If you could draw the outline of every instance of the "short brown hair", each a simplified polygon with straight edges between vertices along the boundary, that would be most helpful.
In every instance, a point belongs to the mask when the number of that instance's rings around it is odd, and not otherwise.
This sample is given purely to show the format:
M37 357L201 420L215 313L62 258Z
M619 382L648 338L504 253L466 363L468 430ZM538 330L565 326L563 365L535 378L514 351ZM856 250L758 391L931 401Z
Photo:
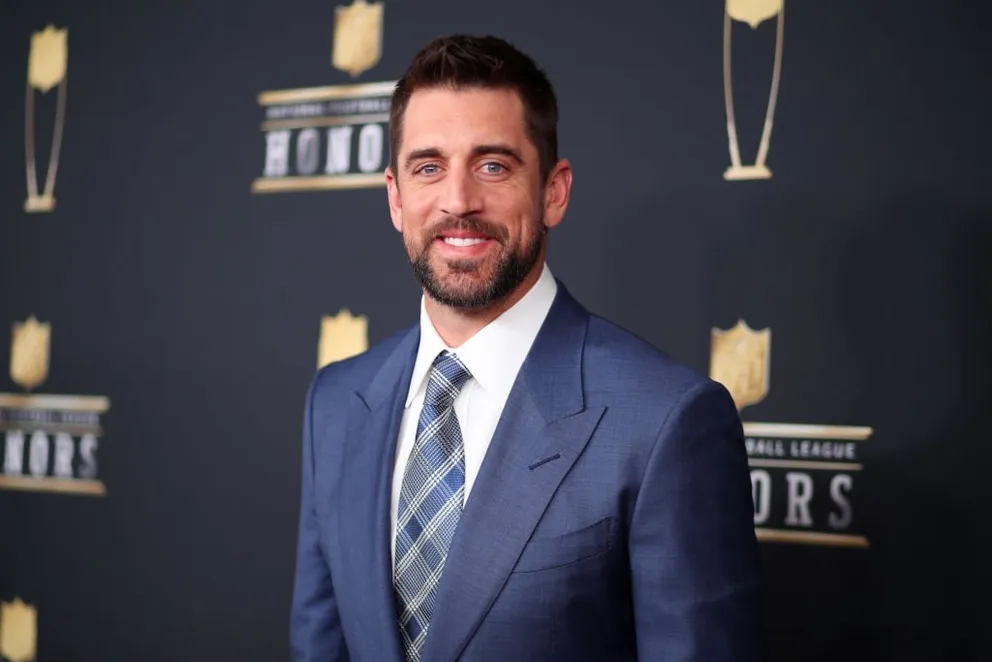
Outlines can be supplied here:
M531 58L501 38L490 36L451 35L434 38L418 52L396 87L392 98L389 122L391 168L396 171L403 115L414 90L442 87L459 88L477 87L495 89L512 89L518 93L523 103L527 133L537 150L542 181L546 180L557 159L557 131L558 111L556 97L552 86L546 75Z

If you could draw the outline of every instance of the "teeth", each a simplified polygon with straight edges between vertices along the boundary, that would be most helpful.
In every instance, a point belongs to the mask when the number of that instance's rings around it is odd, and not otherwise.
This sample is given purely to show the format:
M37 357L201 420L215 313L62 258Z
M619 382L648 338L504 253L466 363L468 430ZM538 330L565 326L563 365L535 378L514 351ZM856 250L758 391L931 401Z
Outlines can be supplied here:
M475 245L484 242L486 239L476 238L463 238L445 237L444 242L449 245L462 247Z

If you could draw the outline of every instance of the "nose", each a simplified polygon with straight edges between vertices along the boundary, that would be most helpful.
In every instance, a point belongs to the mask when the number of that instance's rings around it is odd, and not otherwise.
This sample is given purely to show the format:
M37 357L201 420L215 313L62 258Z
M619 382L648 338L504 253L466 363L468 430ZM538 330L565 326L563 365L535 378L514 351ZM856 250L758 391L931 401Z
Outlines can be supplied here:
M441 211L448 215L461 217L480 212L481 198L478 183L466 169L452 167L444 180L439 205Z

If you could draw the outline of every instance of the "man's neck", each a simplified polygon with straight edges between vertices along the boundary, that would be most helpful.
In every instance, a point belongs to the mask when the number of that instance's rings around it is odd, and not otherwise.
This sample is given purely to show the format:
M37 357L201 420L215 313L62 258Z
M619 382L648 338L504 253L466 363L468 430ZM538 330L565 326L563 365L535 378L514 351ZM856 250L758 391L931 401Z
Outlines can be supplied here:
M457 348L517 303L530 291L540 278L544 266L542 260L518 287L507 296L487 307L478 309L465 309L446 306L438 302L425 293L425 309L430 320L438 334L448 347Z

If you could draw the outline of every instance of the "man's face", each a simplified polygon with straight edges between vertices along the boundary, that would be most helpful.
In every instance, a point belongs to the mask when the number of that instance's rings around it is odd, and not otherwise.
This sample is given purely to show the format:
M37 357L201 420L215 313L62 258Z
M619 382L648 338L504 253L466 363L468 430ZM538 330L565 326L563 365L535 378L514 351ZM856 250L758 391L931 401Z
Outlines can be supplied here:
M540 176L538 153L526 133L523 103L513 90L455 89L416 90L410 98L403 119L395 172L386 171L393 224L402 233L406 250L422 286L433 299L447 306L468 309L484 308L510 294L533 272L544 254L548 196ZM555 209L551 211L551 225L561 220Z

